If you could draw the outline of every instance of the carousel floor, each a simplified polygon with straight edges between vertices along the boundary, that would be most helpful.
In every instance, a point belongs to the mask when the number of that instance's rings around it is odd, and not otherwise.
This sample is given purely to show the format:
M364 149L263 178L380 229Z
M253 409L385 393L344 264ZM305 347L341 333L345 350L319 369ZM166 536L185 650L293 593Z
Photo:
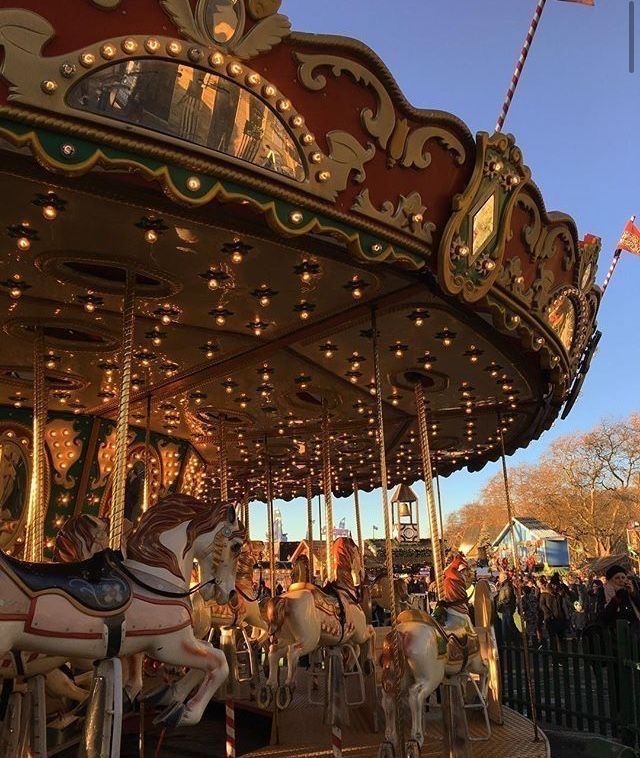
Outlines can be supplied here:
M530 721L512 710L504 708L505 722L502 726L492 725L492 734L489 740L472 743L472 758L549 758L550 752L548 741L543 733L539 731L540 739L537 743L533 741L533 728ZM308 718L300 712L297 719L298 729L293 733L281 734L282 745L259 749L245 754L247 758L308 758L332 755L329 732L324 730L317 718ZM381 734L368 734L357 729L344 728L343 733L343 754L352 758L377 758ZM423 750L422 756L441 756L443 747L442 740L442 729L438 713L429 718L426 730L428 741ZM484 724L477 714L471 714L469 724L472 737L481 737L484 731Z

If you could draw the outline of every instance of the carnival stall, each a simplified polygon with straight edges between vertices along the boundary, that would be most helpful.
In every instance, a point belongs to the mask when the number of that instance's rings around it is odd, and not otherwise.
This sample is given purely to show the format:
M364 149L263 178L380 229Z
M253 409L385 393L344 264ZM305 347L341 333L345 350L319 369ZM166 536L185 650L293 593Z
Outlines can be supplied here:
M80 741L89 755L119 754L123 687L156 718L156 727L139 717L141 750L165 728L198 724L213 696L226 702L226 755L236 754L235 711L246 706L270 715L281 755L346 746L398 756L441 747L446 755L471 755L470 706L480 708L484 754L502 754L505 741L520 745L518 755L545 755L514 713L501 714L488 598L476 590L476 633L461 598L465 562L444 568L433 479L463 468L475 471L539 437L555 420L577 377L580 361L594 334L600 293L594 282L599 240L581 241L572 218L548 211L513 136L470 132L453 114L411 107L380 58L356 40L292 32L278 0L135 0L72 0L64 3L26 0L0 11L0 228L2 232L0 411L0 579L3 583L0 629L8 676L26 681L34 719L19 687L4 714L4 740L35 755L46 755L44 677L75 657L97 660ZM414 543L427 522L439 597L449 602L449 616L434 623L427 614L398 608L393 581L389 583L391 626L376 638L367 613L359 492L381 488L385 569L393 577L393 537ZM258 602L253 585L258 562L275 569L274 499L307 498L308 535L287 593ZM333 497L354 495L357 537L334 539ZM144 657L189 670L150 688ZM251 511L266 507L270 537L262 548L251 544ZM423 727L423 705L441 682L443 722ZM398 642L398 629L432 656L417 664ZM295 735L295 708L326 727ZM323 496L324 534L314 533L313 497ZM55 564L81 534L86 550L73 552L66 567ZM323 593L313 581L321 574L331 580ZM419 498L406 484L425 480ZM409 695L411 719L400 704ZM387 491L401 485L391 504Z

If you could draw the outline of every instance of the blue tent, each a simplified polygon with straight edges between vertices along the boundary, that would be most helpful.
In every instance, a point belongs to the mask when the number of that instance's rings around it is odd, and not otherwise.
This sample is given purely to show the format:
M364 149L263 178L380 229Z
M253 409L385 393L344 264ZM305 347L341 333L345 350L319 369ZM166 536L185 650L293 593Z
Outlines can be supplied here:
M530 517L513 518L513 523L516 545L516 552L519 558L525 560L531 555L535 556L536 564L541 564L549 568L569 568L569 551L567 538L557 532L536 518ZM511 558L511 537L508 523L502 530L493 543L493 547L498 549L499 553Z

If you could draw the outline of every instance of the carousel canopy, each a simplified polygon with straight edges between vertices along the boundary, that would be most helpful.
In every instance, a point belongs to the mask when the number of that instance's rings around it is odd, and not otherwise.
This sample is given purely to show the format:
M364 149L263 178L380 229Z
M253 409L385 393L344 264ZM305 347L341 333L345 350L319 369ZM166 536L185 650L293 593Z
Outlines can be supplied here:
M548 211L512 136L473 134L452 114L410 107L382 62L367 47L350 39L293 33L277 2L239 1L224 12L216 1L138 0L122 13L118 2L22 0L19 7L0 9L0 46L3 50L0 86L0 228L4 231L0 403L31 406L33 335L44 334L50 414L70 410L80 416L116 418L121 365L121 303L127 275L135 281L136 313L131 426L143 427L150 402L152 431L188 440L214 473L224 444L232 494L265 497L265 456L272 460L273 494L284 499L302 495L307 472L319 483L321 422L328 413L335 492L379 486L371 324L377 318L390 483L410 482L422 477L413 389L419 383L426 394L432 459L442 475L465 466L474 471L498 456L498 427L503 426L507 453L527 444L551 425L568 396L594 331L600 293L594 282L599 239L580 240L572 218Z

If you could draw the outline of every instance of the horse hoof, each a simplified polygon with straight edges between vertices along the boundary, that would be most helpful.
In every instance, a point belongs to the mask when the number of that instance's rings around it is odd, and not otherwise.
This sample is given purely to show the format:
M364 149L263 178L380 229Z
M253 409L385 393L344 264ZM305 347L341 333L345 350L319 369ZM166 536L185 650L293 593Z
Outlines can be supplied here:
M168 707L154 719L153 724L157 726L161 726L170 729L176 728L180 722L186 709L185 703L174 703Z
M420 758L421 754L421 748L419 742L416 740L409 740L406 744L406 758Z
M276 703L279 710L286 710L290 706L293 699L293 689L287 685L283 685L278 688L276 695Z
M264 709L268 709L272 703L273 697L273 693L272 689L267 684L258 689L257 698L257 702L258 706Z
M396 752L394 747L392 743L388 742L383 742L380 746L378 754L378 758L396 758Z
M375 674L375 664L373 660L369 658L364 661L363 667L363 674L366 676L371 676Z
M171 688L165 684L151 690L140 698L146 703L152 705L170 705L172 702L164 700L170 695Z

